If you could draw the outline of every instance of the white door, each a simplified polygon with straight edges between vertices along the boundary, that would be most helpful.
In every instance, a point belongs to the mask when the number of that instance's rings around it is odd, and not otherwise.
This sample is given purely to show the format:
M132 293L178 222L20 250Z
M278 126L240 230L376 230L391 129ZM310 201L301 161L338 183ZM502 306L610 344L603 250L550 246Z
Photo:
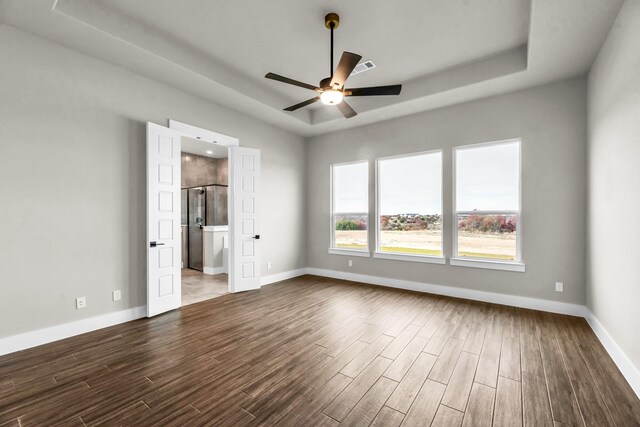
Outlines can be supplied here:
M238 292L260 288L260 248L259 207L260 167L260 150L236 146L231 146L229 150L229 198L230 238L229 287L231 292Z
M147 316L150 317L180 307L181 303L181 241L180 164L181 137L179 133L171 129L152 123L147 123L147 282Z

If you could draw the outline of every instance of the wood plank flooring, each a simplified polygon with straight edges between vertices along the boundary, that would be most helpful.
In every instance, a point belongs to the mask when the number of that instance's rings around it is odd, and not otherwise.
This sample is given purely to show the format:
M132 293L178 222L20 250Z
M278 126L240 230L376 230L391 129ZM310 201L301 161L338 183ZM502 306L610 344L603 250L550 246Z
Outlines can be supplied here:
M302 426L583 426L640 426L640 402L583 319L490 304L397 290L311 276L306 276L240 294L229 294L150 319L142 319L10 355L0 357L0 426L154 426L242 426L265 425Z

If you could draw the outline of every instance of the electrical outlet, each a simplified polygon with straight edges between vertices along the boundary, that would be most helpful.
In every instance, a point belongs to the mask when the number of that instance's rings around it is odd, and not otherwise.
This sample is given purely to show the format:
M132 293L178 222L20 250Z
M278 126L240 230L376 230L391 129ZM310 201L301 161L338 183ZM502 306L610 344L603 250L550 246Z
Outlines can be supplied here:
M86 307L86 297L80 297L76 298L76 309L81 309Z
M348 260L348 266L351 267L353 266L353 262L352 260Z
M121 300L121 290L114 290L112 295L113 297L113 301L117 301Z
M267 264L267 269L271 270L270 269L272 268L272 264L273 263L269 262Z
M563 282L556 282L555 284L555 288L556 292L563 292Z

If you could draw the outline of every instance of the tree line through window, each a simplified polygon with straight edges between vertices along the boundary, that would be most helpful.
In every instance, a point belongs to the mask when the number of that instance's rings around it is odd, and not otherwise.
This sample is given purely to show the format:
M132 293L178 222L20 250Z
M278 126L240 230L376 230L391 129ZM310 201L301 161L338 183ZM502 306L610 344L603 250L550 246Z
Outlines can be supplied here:
M454 148L453 249L453 258L520 262L520 140L510 140L493 143L472 145ZM376 159L375 164L375 252L381 254L421 257L443 257L443 199L442 195L443 159L442 149L429 152L417 153ZM369 252L369 162L360 162L331 165L332 223L331 248Z
M519 261L518 238L518 228L520 212L520 142L516 140L497 143L482 144L459 147L454 150L455 172L455 221L457 225L454 230L454 257L489 259L508 261Z
M369 210L368 193L369 172L367 162L356 162L352 163L333 165L331 169L332 185L332 230L332 247L336 248L356 250L368 250L368 214Z
M429 152L388 158L377 159L376 164L377 181L378 243L377 251L381 253L392 253L410 255L443 256L442 239L442 151Z

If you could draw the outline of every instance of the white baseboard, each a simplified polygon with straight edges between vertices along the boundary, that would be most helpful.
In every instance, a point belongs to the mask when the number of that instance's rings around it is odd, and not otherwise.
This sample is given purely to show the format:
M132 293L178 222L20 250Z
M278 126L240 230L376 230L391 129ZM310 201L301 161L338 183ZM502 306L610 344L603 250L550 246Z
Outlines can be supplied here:
M501 294L418 282L314 268L303 268L261 277L261 286L267 285L307 274L415 291L506 305L557 313L585 317L592 329L635 392L640 398L640 372L598 320L585 306L533 298ZM50 327L0 339L0 356L122 323L141 318L146 316L146 307L142 306Z
M307 268L306 273L315 275L395 288L429 293L506 305L530 309L577 316L586 318L590 326L638 397L640 398L640 372L598 320L585 306L540 299L502 294L410 281L329 270L313 268Z
M146 306L142 306L117 312L111 313L32 331L17 335L0 338L0 356L60 340L140 318L145 317L147 313ZM261 286L297 277L306 274L306 269L304 268L261 277ZM204 274L220 274L217 269L223 270L221 266L217 268L210 268L209 273L205 267Z
M216 275L220 274L225 273L224 268L225 267L203 267L203 273L209 275Z
M4 338L0 338L0 356L33 347L89 332L140 318L145 317L147 313L146 306L142 306L71 322Z
M286 280L307 274L307 268L301 268L301 269L286 271L287 272L278 273L266 276L262 276L260 282L262 286L268 285L274 283Z
M585 317L594 332L614 362L638 397L640 398L640 371L632 362L591 311L587 310L587 314Z
M395 288L435 294L518 307L563 314L583 317L587 314L585 306L548 300L488 292L455 287L389 278L314 268L307 268L307 273L315 275L358 282Z

